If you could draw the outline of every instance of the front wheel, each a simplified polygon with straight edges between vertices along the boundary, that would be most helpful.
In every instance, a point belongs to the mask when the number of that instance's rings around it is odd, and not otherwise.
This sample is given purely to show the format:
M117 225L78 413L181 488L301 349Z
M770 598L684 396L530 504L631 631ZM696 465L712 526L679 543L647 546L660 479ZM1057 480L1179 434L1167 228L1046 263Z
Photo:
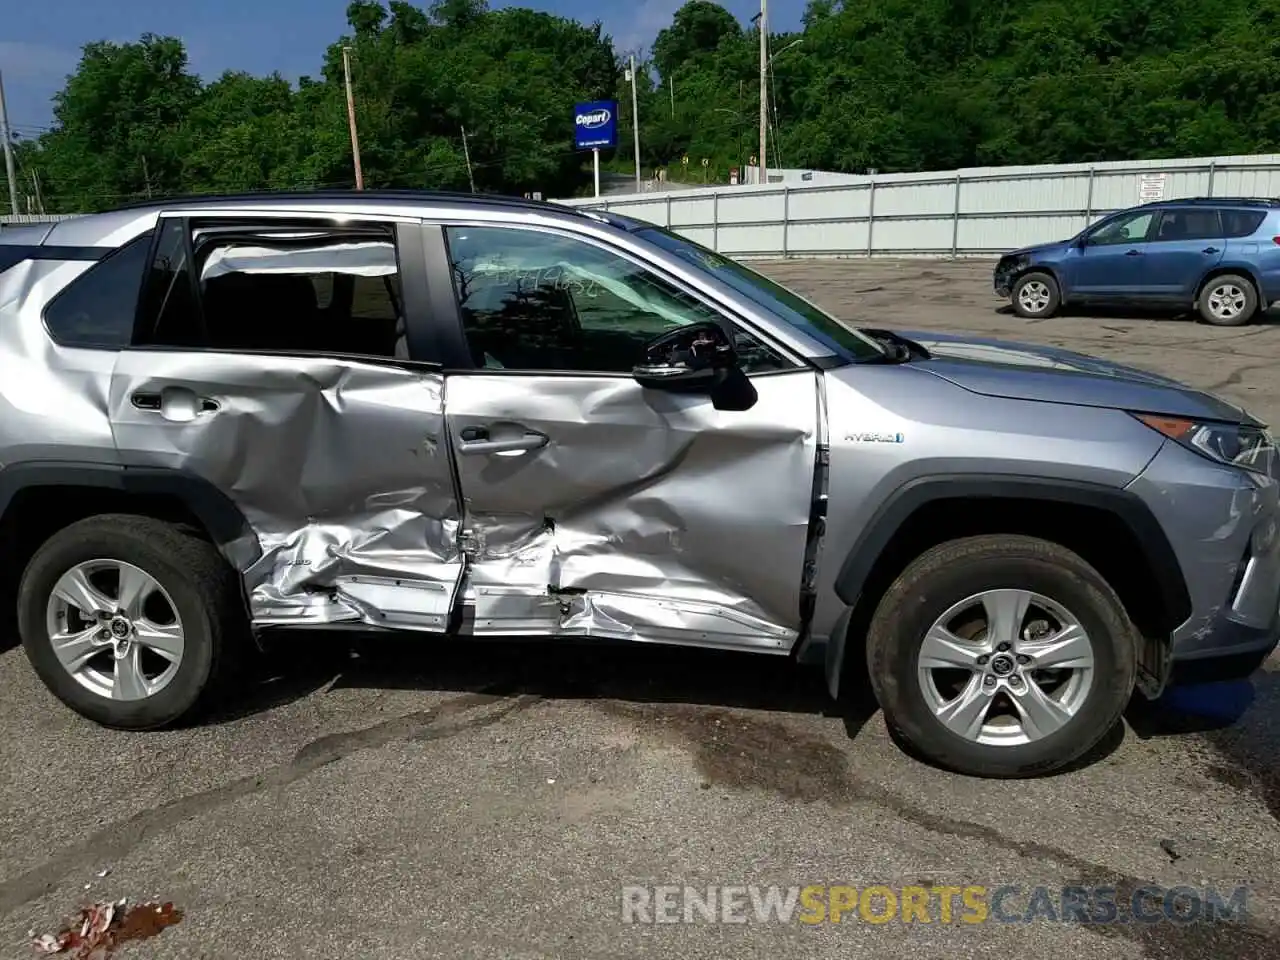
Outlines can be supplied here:
M1057 283L1052 275L1042 272L1033 272L1025 275L1017 280L1011 292L1012 306L1019 316L1030 319L1042 319L1056 314L1060 304L1060 291Z
M1135 632L1118 597L1099 574L1079 556L1056 544L1022 535L975 536L938 545L918 557L888 589L874 614L866 642L870 680L889 725L926 758L953 771L981 777L1007 778L1043 775L1067 765L1095 747L1117 723L1133 692L1136 672Z

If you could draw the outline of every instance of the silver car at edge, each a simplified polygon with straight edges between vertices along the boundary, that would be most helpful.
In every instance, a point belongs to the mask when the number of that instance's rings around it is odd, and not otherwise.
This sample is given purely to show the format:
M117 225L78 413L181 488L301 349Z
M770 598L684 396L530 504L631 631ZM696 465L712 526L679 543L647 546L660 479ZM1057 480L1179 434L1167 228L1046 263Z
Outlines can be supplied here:
M1275 453L1265 426L1225 401L1149 373L1050 348L848 327L762 275L660 227L612 215L502 198L372 191L178 199L0 233L0 581L33 667L64 704L102 725L145 730L194 715L230 683L267 635L341 629L415 631L426 644L443 635L583 637L723 648L822 666L832 697L867 677L889 724L928 760L981 776L1034 776L1078 760L1115 726L1135 689L1152 698L1183 677L1247 677L1275 649L1280 608L1280 540Z

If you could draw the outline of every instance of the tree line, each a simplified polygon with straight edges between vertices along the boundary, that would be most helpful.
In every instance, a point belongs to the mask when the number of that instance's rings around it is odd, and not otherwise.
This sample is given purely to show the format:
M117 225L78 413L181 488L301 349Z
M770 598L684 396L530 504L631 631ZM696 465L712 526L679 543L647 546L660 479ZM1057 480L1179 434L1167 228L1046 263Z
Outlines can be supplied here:
M52 130L17 143L19 193L49 212L91 211L160 195L354 185L341 56L350 47L365 186L452 189L567 196L590 189L590 158L572 148L573 104L586 99L619 100L619 149L604 157L606 168L631 172L631 84L623 77L627 59L601 27L518 7L489 10L484 0L437 0L424 8L402 0L355 0L347 8L348 32L325 49L320 74L296 82L231 71L206 84L191 72L181 40L148 34L133 43L91 42L54 101ZM768 37L771 128L769 165L858 172L1273 152L1280 150L1280 0L887 0L810 0L800 30ZM690 0L639 59L637 96L643 173L669 167L673 179L726 181L730 168L751 162L758 150L759 32L713 2Z

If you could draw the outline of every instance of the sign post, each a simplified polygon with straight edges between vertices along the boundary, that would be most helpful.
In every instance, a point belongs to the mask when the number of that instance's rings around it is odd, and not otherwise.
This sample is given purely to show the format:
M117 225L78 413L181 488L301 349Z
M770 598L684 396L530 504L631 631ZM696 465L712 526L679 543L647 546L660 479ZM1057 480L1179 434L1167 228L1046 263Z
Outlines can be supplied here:
M600 195L600 149L614 149L617 144L617 101L593 101L575 104L575 148L579 150L591 149L593 154L594 191L597 199Z

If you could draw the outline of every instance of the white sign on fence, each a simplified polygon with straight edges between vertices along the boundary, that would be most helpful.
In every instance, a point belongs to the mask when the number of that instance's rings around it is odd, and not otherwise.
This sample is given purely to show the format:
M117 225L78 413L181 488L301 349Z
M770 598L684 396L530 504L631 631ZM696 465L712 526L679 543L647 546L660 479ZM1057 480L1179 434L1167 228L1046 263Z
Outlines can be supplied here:
M1139 189L1139 203L1159 202L1165 200L1166 174L1165 173L1141 175Z

